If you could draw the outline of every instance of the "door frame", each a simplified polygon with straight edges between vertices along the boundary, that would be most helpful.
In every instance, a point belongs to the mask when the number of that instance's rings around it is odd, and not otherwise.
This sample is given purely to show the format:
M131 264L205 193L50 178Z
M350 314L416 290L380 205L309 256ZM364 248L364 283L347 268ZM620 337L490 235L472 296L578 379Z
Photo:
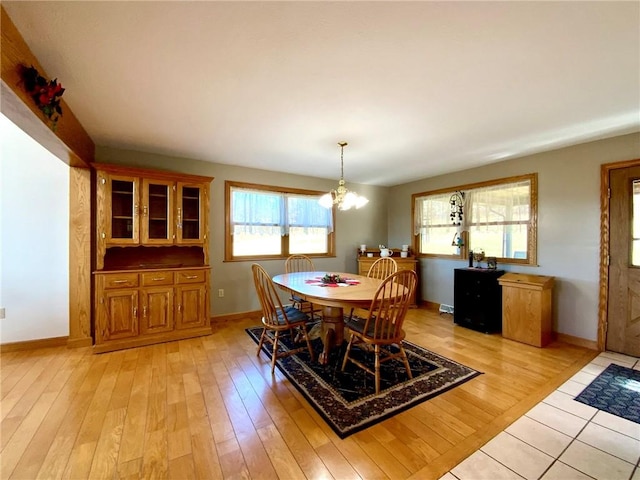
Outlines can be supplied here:
M600 234L599 301L598 318L598 328L597 347L599 351L606 351L606 338L608 323L608 313L609 264L610 244L609 238L610 234L610 186L609 175L612 170L637 166L640 166L640 159L634 159L625 161L610 163L601 165L601 186L600 195L601 211Z

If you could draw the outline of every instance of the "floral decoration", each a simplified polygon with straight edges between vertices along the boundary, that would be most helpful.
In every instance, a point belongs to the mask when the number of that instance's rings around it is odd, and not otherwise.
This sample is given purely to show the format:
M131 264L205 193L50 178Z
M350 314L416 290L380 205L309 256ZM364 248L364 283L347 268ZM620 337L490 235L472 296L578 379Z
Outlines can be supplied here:
M331 284L344 283L344 280L337 274L326 274L321 279L323 283L327 284Z
M55 130L57 122L62 114L62 110L60 104L60 100L65 90L59 82L55 79L47 81L44 77L41 76L36 68L32 66L28 67L21 65L20 72L21 78L25 89L37 106L51 123L51 128Z

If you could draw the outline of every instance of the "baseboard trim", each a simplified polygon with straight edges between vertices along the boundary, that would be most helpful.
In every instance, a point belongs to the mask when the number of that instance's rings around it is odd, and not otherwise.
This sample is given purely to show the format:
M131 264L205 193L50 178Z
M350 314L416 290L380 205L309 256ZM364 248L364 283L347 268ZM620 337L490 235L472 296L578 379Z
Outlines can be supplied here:
M259 310L254 311L242 312L238 313L228 314L215 315L210 317L211 324L222 323L232 321L237 321L243 319L250 318L254 318L259 319L263 313Z
M69 348L73 348L90 347L93 345L93 340L90 336L85 338L73 339L68 339L67 343L67 347Z
M440 303L432 302L424 300L420 302L419 306L425 308L430 311L440 312L439 311Z
M0 353L4 353L37 349L53 347L67 346L68 342L68 336L61 337L57 337L31 340L1 344L0 345Z
M592 340L588 340L583 338L560 333L554 332L554 336L555 336L557 340L565 343L590 349L598 351L597 341Z
M553 338L564 343L598 351L598 346L597 341L588 340L583 338L560 333L556 332L553 332ZM424 300L420 302L420 306L430 311L439 312L440 303L432 302Z

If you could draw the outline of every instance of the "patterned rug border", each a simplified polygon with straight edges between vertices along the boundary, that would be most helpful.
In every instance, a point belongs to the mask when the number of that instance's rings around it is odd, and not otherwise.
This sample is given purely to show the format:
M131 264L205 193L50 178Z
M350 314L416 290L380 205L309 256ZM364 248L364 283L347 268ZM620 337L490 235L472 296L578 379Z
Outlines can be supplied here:
M625 388L619 383L630 380L640 384L640 371L617 364L611 363L588 385L573 399L579 402L636 423L640 425L640 393L631 389Z
M302 360L296 354L276 360L276 366L304 397L340 438L344 438L402 412L460 385L483 373L454 361L411 342L404 340L403 345L408 356L415 356L437 367L433 370L420 376L383 390L379 395L372 394L353 401L345 401L339 393L327 382L322 379ZM245 330L257 345L263 327L252 327ZM271 344L266 344L261 350L271 359ZM424 391L424 387L429 384L435 384L435 388ZM401 396L411 395L411 400L402 402ZM451 375L455 376L454 380L449 379ZM328 406L333 410L328 412ZM328 401L329 396L333 401Z

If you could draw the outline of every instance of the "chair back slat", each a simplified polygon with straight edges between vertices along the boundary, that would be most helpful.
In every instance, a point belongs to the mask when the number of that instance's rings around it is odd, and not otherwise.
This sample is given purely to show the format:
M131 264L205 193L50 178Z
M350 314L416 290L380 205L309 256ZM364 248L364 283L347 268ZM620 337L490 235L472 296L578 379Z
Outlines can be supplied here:
M390 257L381 257L372 264L367 274L368 278L384 279L398 270L397 262Z
M402 270L388 276L378 288L370 307L364 330L365 335L377 341L396 343L402 336L402 326L417 285L417 274L411 270Z
M271 278L261 265L257 264L252 264L252 269L255 287L257 292L262 309L264 323L269 325L276 326L282 323L282 319L287 325L289 322L284 310L279 296L276 287Z
M305 255L296 254L288 257L285 263L285 273L291 273L302 272L315 271L314 265L311 259Z

